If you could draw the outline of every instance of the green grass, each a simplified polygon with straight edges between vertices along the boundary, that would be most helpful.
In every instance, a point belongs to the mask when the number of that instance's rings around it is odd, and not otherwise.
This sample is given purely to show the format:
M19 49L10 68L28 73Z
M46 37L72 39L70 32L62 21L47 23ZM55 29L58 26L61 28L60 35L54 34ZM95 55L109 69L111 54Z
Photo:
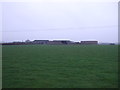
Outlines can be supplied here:
M3 64L3 75L2 80L3 88L113 88L117 87L118 81L118 46L116 45L68 45L70 46L64 45L12 45L10 46L4 46L2 47L3 51L2 60Z

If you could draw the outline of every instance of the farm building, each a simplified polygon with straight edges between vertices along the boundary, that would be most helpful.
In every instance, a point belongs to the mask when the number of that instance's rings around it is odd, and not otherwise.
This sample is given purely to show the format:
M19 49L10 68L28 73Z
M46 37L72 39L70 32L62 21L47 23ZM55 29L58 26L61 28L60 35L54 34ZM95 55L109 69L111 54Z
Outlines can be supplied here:
M34 39L33 44L46 44L55 45L53 44L58 45L67 44L71 44L71 41L67 40L55 40L51 41L47 40L35 40Z
M57 45L55 44L59 45L66 44L71 44L71 41L67 40L52 40L54 41L49 41L47 44L55 45L53 44Z
M79 44L84 45L89 45L98 44L98 41L81 41L81 43Z
M33 43L36 44L46 44L50 41L48 40L34 40Z

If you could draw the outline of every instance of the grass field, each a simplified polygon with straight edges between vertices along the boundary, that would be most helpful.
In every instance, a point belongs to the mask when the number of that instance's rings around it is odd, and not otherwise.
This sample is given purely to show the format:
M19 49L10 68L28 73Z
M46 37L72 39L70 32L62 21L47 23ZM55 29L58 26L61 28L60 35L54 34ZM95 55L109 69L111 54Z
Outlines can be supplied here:
M3 72L2 73L3 77L2 85L3 83L3 88L113 88L117 87L118 81L118 46L116 45L64 45L9 45L11 46L7 45L2 47L3 50L2 55L3 68Z

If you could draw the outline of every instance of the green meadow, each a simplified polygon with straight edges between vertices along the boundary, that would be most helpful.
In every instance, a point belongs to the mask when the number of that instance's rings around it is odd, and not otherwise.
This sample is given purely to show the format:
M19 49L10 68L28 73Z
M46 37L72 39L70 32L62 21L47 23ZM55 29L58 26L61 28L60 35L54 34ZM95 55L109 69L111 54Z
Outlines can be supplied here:
M5 88L114 88L118 87L118 46L116 45L3 45L2 48L2 87Z

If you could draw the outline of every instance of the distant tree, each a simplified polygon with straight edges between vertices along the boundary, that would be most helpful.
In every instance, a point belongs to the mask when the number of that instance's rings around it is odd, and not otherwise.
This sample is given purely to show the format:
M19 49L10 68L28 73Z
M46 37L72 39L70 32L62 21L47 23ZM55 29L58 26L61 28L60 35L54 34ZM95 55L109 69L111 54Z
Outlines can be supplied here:
M110 45L115 45L115 43L110 43Z
M29 40L24 41L27 43L32 42Z

